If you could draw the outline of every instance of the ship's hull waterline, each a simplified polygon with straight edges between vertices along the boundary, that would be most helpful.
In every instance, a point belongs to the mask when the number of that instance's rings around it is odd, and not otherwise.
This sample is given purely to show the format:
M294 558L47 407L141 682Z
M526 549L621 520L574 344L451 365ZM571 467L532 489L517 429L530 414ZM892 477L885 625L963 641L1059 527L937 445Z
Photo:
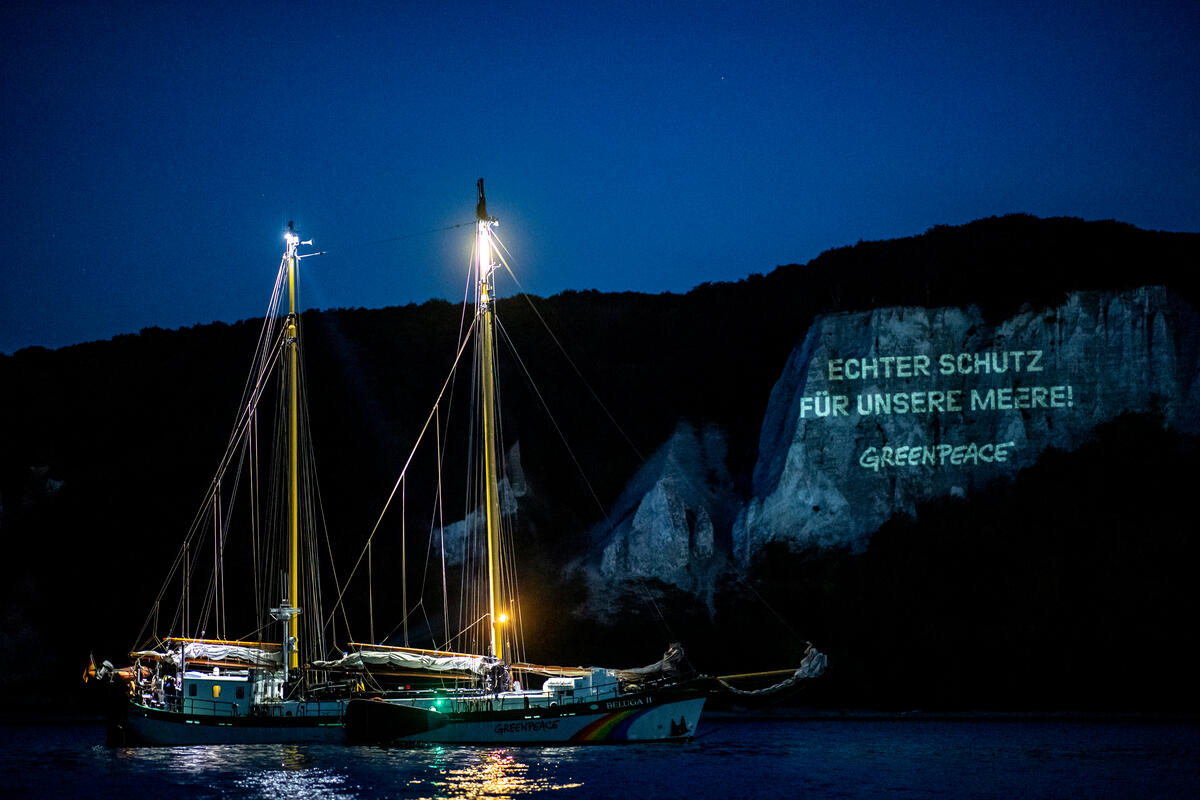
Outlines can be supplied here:
M344 739L341 712L290 716L222 716L207 714L187 714L150 708L130 701L122 726L116 726L117 736L124 739L115 744L175 746L221 744L340 744Z
M550 744L600 744L686 740L694 737L704 703L703 694L691 692L661 699L650 695L638 695L595 702L538 708L458 713L442 713L393 701L353 699L348 705L345 723L347 741L351 743L396 744L412 743L541 745Z
M705 697L693 695L663 700L642 696L535 709L447 714L398 703L375 700L351 700L343 714L283 717L248 716L236 717L177 713L130 703L123 724L115 728L124 745L187 746L221 744L421 744L599 744L685 740L694 738Z

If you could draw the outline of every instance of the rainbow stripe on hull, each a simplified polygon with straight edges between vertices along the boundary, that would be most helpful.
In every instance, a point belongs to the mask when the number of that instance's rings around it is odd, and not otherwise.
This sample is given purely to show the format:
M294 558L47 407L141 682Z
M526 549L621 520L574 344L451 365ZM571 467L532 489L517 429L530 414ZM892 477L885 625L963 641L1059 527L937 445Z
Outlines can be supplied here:
M690 713L692 704L699 703L702 708L702 700L677 702L648 708L628 709L610 713L586 725L568 740L572 743L607 743L643 740L642 733L652 729L655 738L680 739L692 737L700 714L700 706ZM667 736L659 737L665 731Z
M635 707L604 708L629 701L619 700L596 704L581 704L528 710L520 714L508 713L449 714L447 722L436 728L390 739L397 743L487 744L532 745L557 744L613 744L618 743L687 740L694 736L704 704L704 696L696 694L658 699L636 698L643 703Z

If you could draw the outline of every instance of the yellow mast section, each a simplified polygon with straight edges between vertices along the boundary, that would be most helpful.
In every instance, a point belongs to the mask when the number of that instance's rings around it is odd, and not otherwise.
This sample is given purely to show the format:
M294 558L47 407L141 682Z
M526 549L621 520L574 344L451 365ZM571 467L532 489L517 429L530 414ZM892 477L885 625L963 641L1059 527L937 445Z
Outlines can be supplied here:
M481 333L480 375L484 456L484 476L488 561L488 576L491 655L500 660L504 658L502 625L507 619L501 595L500 552L499 536L500 510L496 446L495 397L493 374L493 318L491 277L496 265L492 264L491 249L491 228L495 220L487 216L483 188L483 178L478 181L479 201L477 208L477 271Z
M298 460L299 456L298 411L298 330L296 312L296 272L298 237L292 230L290 224L287 236L288 252L289 311L287 323L286 345L288 349L290 394L289 411L289 478L290 482L289 501L289 573L288 602L294 607L299 608L299 495ZM299 661L298 644L299 623L297 618L298 614L292 614L288 621L288 641L285 648L288 653L288 666L292 669L298 668Z

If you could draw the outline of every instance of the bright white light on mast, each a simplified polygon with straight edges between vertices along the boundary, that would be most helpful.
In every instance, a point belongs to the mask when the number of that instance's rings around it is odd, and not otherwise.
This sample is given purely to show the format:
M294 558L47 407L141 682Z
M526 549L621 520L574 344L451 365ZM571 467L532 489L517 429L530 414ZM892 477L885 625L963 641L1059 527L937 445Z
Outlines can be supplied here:
M478 242L479 266L482 273L486 272L490 266L491 262L490 251L490 238L486 222L479 223Z

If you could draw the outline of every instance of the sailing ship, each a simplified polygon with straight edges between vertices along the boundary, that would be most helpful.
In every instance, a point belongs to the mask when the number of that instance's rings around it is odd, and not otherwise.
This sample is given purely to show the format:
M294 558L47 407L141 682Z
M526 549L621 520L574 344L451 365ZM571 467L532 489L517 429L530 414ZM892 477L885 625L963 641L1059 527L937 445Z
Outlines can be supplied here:
M476 523L482 552L461 572L464 586L476 575L483 590L463 593L459 632L428 649L409 646L407 589L404 596L404 645L350 642L345 650L335 646L334 615L323 612L314 538L323 515L312 504L316 480L311 441L304 432L307 416L296 287L301 241L289 222L285 250L232 437L206 496L130 656L133 666L115 671L107 661L95 674L122 688L110 729L110 742L136 744L397 742L547 744L685 740L694 737L707 696L720 682L688 671L681 646L672 644L661 661L636 669L536 665L524 659L512 529L506 519L496 384L496 275L504 259L479 179L472 264L473 313L458 342L453 368L395 485L401 487L430 426L438 433L438 471L441 475L440 403L469 343L474 342L475 417L470 438L478 445L477 512L467 516ZM249 466L250 540L276 552L259 565L283 578L278 587L255 580L256 611L246 638L230 638L225 573L234 505L227 488L243 483L241 465ZM271 383L278 385L277 425L286 442L275 448L284 463L267 483L285 511L263 514L257 475L259 418ZM814 650L784 685L820 672L825 658ZM201 542L210 536L211 574L201 576ZM180 597L170 614L165 599L177 588ZM364 548L368 563L378 521ZM203 587L199 610L191 599ZM336 586L340 605L348 587ZM159 638L160 626L172 632Z
M302 581L302 527L310 539L321 516L305 498L314 495L316 479L311 442L302 430L307 418L301 348L301 318L297 311L297 282L301 240L289 221L283 254L233 431L215 475L130 654L132 666L117 670L107 661L84 674L118 686L116 701L110 711L109 742L116 744L299 743L341 741L341 722L352 687L306 667L307 662L324 656L327 636L320 609L319 574L309 569L310 580ZM268 553L254 574L255 609L249 624L261 638L230 639L226 633L237 610L227 603L226 557L232 549L235 501L240 487L249 495L248 529L256 552ZM265 484L259 476L258 430L264 415L279 434L273 451L280 457ZM257 577L259 571L283 576L279 588ZM167 598L176 590L179 598L172 609ZM211 573L203 581L198 575L211 564ZM173 632L159 637L159 624ZM281 502L263 503L264 494Z
M479 461L485 547L486 605L478 620L484 627L484 653L413 652L407 649L364 648L335 662L318 665L330 669L351 668L373 664L396 668L455 672L467 680L454 687L382 690L370 698L355 697L348 701L344 723L348 742L403 742L540 744L680 740L694 736L711 682L705 679L689 678L681 672L682 649L675 644L659 663L635 670L554 667L532 664L513 657L521 638L512 557L505 549L512 539L504 532L499 473L500 455L496 405L495 278L501 264L494 230L498 220L488 214L482 178L478 182L475 229L473 329L468 336L476 341L478 428L482 454ZM540 679L539 688L526 688Z

